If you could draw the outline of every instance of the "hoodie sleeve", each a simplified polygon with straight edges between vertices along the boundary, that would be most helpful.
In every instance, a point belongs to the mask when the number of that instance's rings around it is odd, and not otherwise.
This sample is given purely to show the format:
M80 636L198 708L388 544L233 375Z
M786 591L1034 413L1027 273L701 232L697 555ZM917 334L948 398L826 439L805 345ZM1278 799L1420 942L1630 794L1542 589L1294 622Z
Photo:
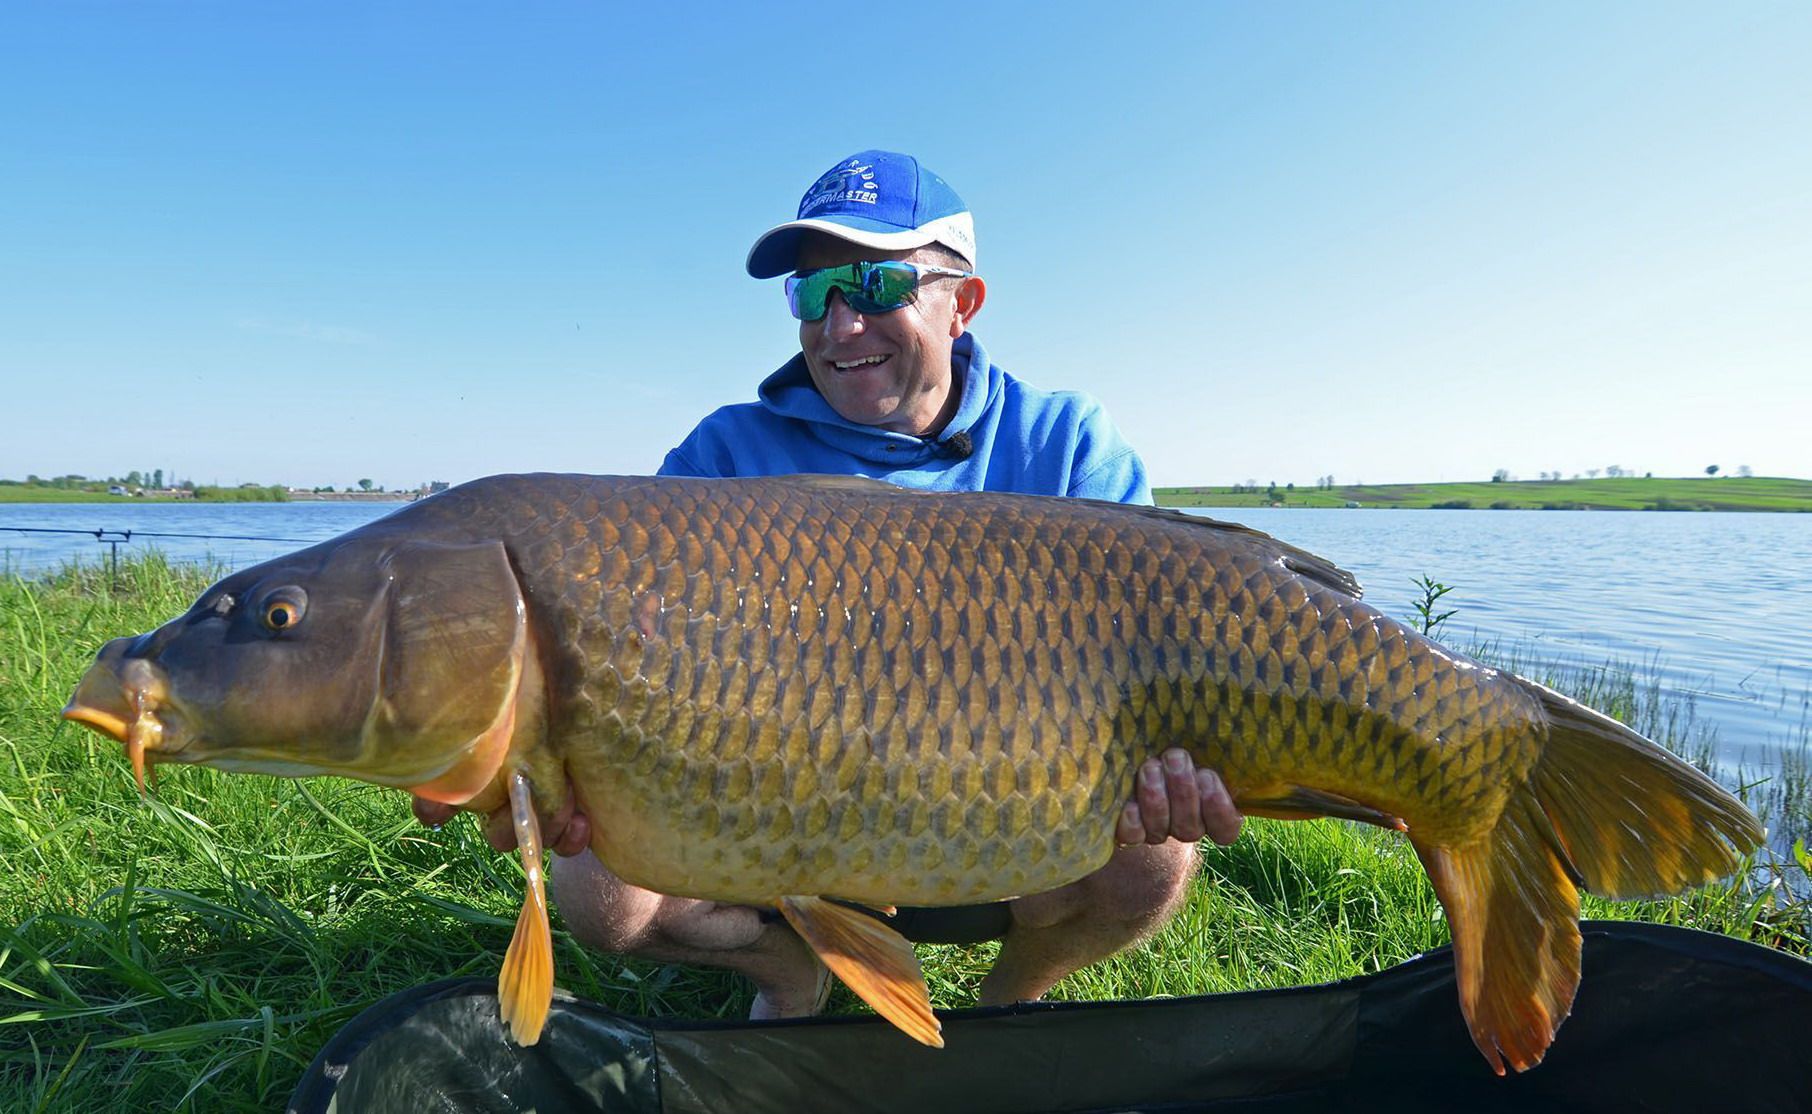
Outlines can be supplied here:
M725 442L732 440L740 407L722 407L708 415L693 429L681 443L666 454L657 474L663 476L699 478L724 478L739 474L732 455L724 451Z
M686 444L671 449L666 455L656 474L662 476L700 478L710 478L710 474L693 463L685 454Z
M1154 501L1145 466L1136 451L1123 438L1098 401L1089 397L1081 416L1076 455L1071 472L1072 479L1067 494L1071 496L1142 505L1152 505Z

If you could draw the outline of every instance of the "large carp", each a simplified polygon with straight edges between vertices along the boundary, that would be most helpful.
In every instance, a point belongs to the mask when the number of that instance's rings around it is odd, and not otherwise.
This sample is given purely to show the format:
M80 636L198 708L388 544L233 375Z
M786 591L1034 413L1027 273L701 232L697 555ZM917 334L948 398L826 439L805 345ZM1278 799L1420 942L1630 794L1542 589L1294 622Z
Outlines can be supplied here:
M778 908L834 971L882 1014L925 1043L941 1043L912 948L880 919L848 907L982 902L1053 889L1103 867L1141 760L1175 744L1220 773L1243 812L1276 817L1344 816L1406 831L1449 915L1464 1017L1494 1070L1537 1064L1569 1010L1579 978L1578 887L1617 897L1668 894L1731 872L1763 836L1757 820L1715 782L1621 725L1541 686L1459 656L1360 601L1354 579L1326 561L1248 529L1155 509L1043 497L912 493L871 481L831 478L704 480L537 475L495 477L463 485L332 540L228 576L158 631L107 643L63 713L124 743L141 780L146 761L290 775L339 774L482 810L512 803L530 889L499 983L505 1018L519 1042L537 1040L551 998L552 962L537 817L553 813L570 781L594 827L593 851L623 879L661 892Z

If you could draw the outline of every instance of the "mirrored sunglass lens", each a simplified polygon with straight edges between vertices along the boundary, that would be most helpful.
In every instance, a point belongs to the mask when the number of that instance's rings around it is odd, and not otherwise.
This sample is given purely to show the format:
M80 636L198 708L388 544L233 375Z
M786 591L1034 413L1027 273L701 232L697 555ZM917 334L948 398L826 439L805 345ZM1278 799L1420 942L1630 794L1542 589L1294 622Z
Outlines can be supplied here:
M826 286L811 282L822 271L813 275L788 277L785 281L785 291L790 311L795 318L801 320L815 320L824 315L825 309L824 301Z
M829 294L833 289L841 291L851 307L862 313L885 313L900 308L911 301L917 289L918 274L910 264L896 261L861 263L819 270L789 277L785 285L790 310L798 320L816 321L826 314Z
M836 288L848 290L853 284L847 268L835 268L816 271L788 278L786 284L789 306L795 318L806 321L814 321L824 316L830 291Z
M890 310L898 308L908 303L916 292L918 281L917 270L905 262L890 261L865 265L862 295L878 307Z

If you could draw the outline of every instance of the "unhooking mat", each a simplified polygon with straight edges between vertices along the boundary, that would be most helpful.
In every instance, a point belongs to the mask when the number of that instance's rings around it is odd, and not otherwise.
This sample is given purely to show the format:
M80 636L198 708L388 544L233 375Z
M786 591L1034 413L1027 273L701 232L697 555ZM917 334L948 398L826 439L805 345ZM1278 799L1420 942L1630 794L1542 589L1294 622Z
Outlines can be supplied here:
M363 1012L324 1047L290 1099L294 1114L562 1111L655 1114L850 1112L1339 1111L1812 1111L1812 963L1761 946L1697 931L1636 923L1587 922L1583 979L1574 1008L1543 1064L1526 1073L1498 1079L1471 1044L1458 1010L1450 950L1429 953L1378 974L1321 986L1130 1002L1048 1003L942 1012L946 1049L924 1049L873 1016L770 1022L689 1022L629 1018L560 994L541 1043L525 1050L508 1041L499 1023L494 980L448 980L394 995Z

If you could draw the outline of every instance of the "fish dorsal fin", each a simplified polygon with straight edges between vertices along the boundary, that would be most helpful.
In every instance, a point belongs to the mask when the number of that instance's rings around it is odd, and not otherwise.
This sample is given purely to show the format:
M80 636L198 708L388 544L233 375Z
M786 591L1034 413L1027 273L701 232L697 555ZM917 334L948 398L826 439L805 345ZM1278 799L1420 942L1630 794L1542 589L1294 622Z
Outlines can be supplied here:
M931 1047L942 1047L941 1026L931 1009L928 992L915 952L902 936L868 914L813 896L786 896L774 902L786 919L831 971L881 1015L912 1038Z
M816 474L801 473L776 478L800 487L821 490L876 495L922 495L927 493L918 490L906 488L880 480L856 475Z
M1280 540L1253 527L1192 514L1169 508L1103 503L1154 519L1188 525L1195 529L1216 532L1238 539L1266 553L1288 570L1356 600L1362 597L1362 587L1352 574L1324 558Z

